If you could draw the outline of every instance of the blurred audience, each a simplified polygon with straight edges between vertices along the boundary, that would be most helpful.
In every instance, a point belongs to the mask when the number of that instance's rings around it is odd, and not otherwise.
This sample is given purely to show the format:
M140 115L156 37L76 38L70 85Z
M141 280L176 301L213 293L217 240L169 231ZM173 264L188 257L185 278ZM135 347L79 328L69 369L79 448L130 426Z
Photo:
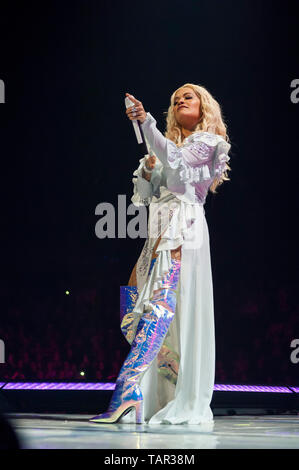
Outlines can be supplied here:
M5 311L0 327L0 338L5 342L5 363L0 365L0 381L115 381L123 361L129 350L129 345L122 335L119 326L119 286L115 280L106 287L91 281L84 285L71 288L67 285L45 289L25 288L14 293L2 287ZM299 385L298 378L299 364L292 364L290 357L292 350L290 346L292 340L299 337L299 304L295 285L289 284L283 286L267 285L263 282L252 283L226 280L223 284L215 285L216 370L215 383L227 383L289 385Z

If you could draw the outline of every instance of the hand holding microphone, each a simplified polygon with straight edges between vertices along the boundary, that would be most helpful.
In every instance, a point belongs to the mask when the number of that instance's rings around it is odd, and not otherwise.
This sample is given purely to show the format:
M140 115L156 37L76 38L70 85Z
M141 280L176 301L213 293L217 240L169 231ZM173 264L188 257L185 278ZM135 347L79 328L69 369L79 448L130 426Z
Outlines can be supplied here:
M142 103L133 96L128 93L126 93L126 103L129 100L134 104L126 108L126 113L128 117L131 121L135 121L137 120L141 123L145 122L146 117L146 113L143 107Z
M128 117L132 122L135 132L138 143L142 143L143 139L140 127L139 128L139 123L143 123L145 120L147 115L141 102L132 95L126 92L125 105L126 103L126 113ZM146 157L147 157L144 170L147 172L147 177L151 173L155 166L157 160L156 156L151 153L149 154L146 146Z

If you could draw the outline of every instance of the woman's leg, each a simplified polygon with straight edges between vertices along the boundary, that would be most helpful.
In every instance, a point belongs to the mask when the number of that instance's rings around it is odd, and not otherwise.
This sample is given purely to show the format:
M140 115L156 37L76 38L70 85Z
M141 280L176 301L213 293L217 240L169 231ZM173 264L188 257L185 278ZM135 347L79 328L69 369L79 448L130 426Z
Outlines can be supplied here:
M177 260L181 261L181 246L179 246L179 247L173 250L171 250L171 258Z
M114 392L107 412L93 418L90 420L99 423L116 422L123 415L134 407L136 411L136 422L142 422L142 394L139 385L140 379L151 364L159 352L171 322L174 318L176 305L176 293L180 272L180 249L172 250L171 257L171 265L169 270L163 277L161 281L161 286L158 290L154 291L152 296L148 303L144 313L139 322L134 340L132 343L130 352L125 361L121 369L116 382L116 387Z

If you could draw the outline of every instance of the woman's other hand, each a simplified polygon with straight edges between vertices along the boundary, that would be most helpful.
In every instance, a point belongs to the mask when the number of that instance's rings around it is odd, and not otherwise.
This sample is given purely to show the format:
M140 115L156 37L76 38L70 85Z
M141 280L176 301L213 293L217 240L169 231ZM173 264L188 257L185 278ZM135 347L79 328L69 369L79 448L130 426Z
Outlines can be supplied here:
M152 155L147 158L145 162L145 167L149 170L153 170L155 166L157 157L154 155ZM149 181L151 180L151 174L153 173L146 173L143 169L142 173L142 177Z
M148 157L145 163L146 168L149 170L153 170L155 166L156 162L156 156L154 155Z
M134 106L132 106L126 109L126 113L129 119L132 120L139 120L141 124L145 121L146 117L146 113L144 109L141 101L137 100L134 96L129 94L130 93L126 93L126 97L128 97L134 104Z

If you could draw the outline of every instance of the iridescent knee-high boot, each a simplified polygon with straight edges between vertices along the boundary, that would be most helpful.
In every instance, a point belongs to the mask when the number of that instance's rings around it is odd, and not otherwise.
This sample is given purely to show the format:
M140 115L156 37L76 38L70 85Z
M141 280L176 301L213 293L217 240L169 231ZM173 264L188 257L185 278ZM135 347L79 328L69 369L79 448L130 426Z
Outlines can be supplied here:
M171 322L174 318L176 306L176 291L180 273L181 261L173 259L169 272L164 275L161 286L153 295L149 302L149 305L141 318L138 324L135 337L132 343L130 351L119 373L114 391L107 411L90 419L89 421L100 423L115 423L123 416L133 408L135 408L136 416L136 423L143 423L143 399L141 390L139 385L141 377L149 367L159 352Z

